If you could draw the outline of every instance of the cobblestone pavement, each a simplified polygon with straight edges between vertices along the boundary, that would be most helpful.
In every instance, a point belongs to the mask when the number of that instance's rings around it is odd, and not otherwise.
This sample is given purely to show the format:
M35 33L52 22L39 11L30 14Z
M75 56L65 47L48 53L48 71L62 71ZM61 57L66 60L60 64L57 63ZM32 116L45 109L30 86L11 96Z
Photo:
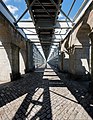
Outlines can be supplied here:
M93 118L93 106L92 99L91 95L89 95L86 89L81 85L78 82L68 79L66 74L60 73L57 72L48 65L44 72L35 72L24 75L22 79L13 82L0 85L0 120L92 120Z

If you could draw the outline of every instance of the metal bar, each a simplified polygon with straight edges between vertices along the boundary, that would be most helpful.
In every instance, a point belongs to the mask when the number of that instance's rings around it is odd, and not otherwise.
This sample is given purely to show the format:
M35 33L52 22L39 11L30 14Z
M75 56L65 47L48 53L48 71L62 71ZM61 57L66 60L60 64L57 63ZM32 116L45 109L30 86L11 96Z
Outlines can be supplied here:
M50 0L52 4L54 4L57 9L60 10L61 13L72 23L74 22L64 13L61 9L54 1L55 0Z
M20 18L21 20L23 16L27 13L28 9L28 7L24 12L15 23L15 26L20 20Z
M32 30L25 29L25 30L33 33L37 33L32 31L30 31Z
M73 2L67 15L68 17L69 15L70 14L73 7L76 1L77 0L73 0Z
M26 22L24 23L28 22L26 23L30 22L34 22L31 20L22 20L19 22Z
M25 21L27 20L22 20L19 22L26 22L24 23L28 22L26 23L30 22L34 22L30 20ZM70 21L62 20L58 20L55 22L68 22Z
M18 23L27 12L34 3L36 0L33 0L33 1L24 12L15 23L16 25Z
M35 44L37 46L41 46L43 45ZM44 46L48 45L46 44L48 43L44 43ZM58 46L56 45L51 45L54 46Z
M75 21L81 12L84 8L85 6L89 1L90 0L84 0L84 2L82 4L80 8L74 17L73 21Z
M76 1L77 0L74 0L68 12L67 16L69 16L74 5ZM66 20L66 22L69 28L69 25L67 21L67 17Z
M51 18L52 20L53 18L47 10L39 0L37 0L42 7Z
M18 27L18 26L15 28L20 29L54 29L52 28L57 29L72 29L72 27Z
M31 42L36 41L36 42L40 42L38 38L31 38L30 40ZM57 41L51 41L54 42L59 42ZM54 40L56 39L53 38L51 39ZM56 40L60 40L61 39L57 39ZM37 40L38 40L39 41L37 41Z
M31 17L34 24L35 24L34 16L32 10L30 10Z
M56 22L59 10L57 8L57 12L55 14L56 18L55 16L55 25L56 23ZM60 5L60 4L61 3L57 4Z
M39 35L37 34L25 34L28 35L33 35L31 36L35 35ZM56 35L64 35L66 34L62 34L58 33L60 34L53 34ZM42 35L46 35L44 34L39 34Z
M42 42L32 41L30 42L36 43L40 43L40 44L44 43L44 44L48 44L53 43L51 44L58 43L60 42L58 41L57 43L56 41L48 42L46 43L47 42Z

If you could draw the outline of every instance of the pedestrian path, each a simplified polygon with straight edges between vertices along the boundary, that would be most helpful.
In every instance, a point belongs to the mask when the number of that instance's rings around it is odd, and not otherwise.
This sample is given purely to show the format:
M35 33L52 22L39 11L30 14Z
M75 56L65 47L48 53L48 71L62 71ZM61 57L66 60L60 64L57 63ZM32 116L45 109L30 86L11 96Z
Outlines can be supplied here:
M4 84L0 86L0 120L92 120L93 118L93 109L92 96L89 94L88 93L86 88L79 83L75 81L71 80L67 77L67 74L62 73L58 73L56 69L55 69L49 65L47 65L47 66L44 70L40 72L40 71L35 72L24 75L22 79L13 82Z

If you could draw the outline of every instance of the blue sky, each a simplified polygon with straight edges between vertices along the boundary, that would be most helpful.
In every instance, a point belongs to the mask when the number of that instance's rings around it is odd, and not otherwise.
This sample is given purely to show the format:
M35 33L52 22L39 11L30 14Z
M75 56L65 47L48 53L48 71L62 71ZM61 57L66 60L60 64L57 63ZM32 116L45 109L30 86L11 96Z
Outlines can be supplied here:
M76 1L71 12L69 16L72 20L73 18L82 4L84 0L76 0ZM63 0L62 6L61 8L67 15L68 13L68 12L74 0ZM60 19L63 17L64 20L64 16L61 16Z
M18 19L26 8L26 5L25 0L3 0L6 5L9 9L12 14L13 14L16 19ZM74 16L78 10L84 0L76 0L76 2L74 6L70 15L69 16L72 20ZM61 9L67 14L73 1L74 0L63 0L62 6ZM28 13L22 18L25 19L30 19L30 17ZM64 19L65 18L61 13L59 16L59 19Z
M25 0L3 0L3 1L6 5L10 11L14 16L17 20L19 17L19 15L20 17L26 8L26 5ZM24 19L29 19L30 17L28 13L24 16L23 20Z

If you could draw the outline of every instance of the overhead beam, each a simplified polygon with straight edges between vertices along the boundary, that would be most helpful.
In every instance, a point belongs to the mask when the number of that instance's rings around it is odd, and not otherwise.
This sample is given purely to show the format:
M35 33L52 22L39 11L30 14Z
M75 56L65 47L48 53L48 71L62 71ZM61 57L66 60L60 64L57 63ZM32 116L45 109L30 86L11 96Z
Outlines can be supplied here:
M39 0L37 0L42 7L50 17L52 20L53 18L44 6Z
M42 39L36 38L31 38L28 40L34 40L38 41ZM52 40L55 40L55 39L56 38L52 38ZM61 39L56 39L56 40L60 40ZM43 38L43 40L44 40L44 39Z
M75 21L78 17L86 5L89 1L90 0L84 0L84 1L78 11L74 17L73 21Z
M40 9L35 9L34 12L42 13L43 11L44 13L46 12L42 10L44 9L38 8ZM54 9L48 9L46 10L50 13L56 12L56 10ZM45 7L45 6L44 5L44 7Z
M34 36L35 35L39 35L37 34L27 34L25 35L30 35ZM55 35L66 35L64 34L52 34ZM47 34L42 34L38 33L41 35L45 35ZM47 35L49 35L48 33Z
M20 27L16 26L17 29L54 29L52 28L57 29L72 29L72 27Z
M52 46L58 46L56 45L55 45L52 43L51 42ZM37 46L41 46L43 45L35 44ZM44 46L47 46L49 44L44 44Z
M55 0L50 0L53 5L55 5L55 7L59 10L60 10L61 13L73 24L73 21L61 10L60 6L57 5L54 1Z
M31 3L23 13L15 23L15 25L18 23L27 12L30 8L32 5L33 7L33 3L34 4L36 0L32 0L34 1L32 2Z
M73 0L73 2L68 12L67 16L69 16L69 14L70 14L73 7L76 1L77 0Z
M43 43L45 44L48 43L46 44L50 43L48 44L54 43L59 43L59 41L57 42L57 41L45 42L40 42L36 41L32 41L30 42L37 43Z
M26 22L24 23L28 22L26 23L30 22L34 22L30 20L22 20L19 22ZM58 20L55 22L68 22L70 21L62 20Z
M35 26L35 21L33 13L31 8L30 11L29 11L31 15L32 20Z

